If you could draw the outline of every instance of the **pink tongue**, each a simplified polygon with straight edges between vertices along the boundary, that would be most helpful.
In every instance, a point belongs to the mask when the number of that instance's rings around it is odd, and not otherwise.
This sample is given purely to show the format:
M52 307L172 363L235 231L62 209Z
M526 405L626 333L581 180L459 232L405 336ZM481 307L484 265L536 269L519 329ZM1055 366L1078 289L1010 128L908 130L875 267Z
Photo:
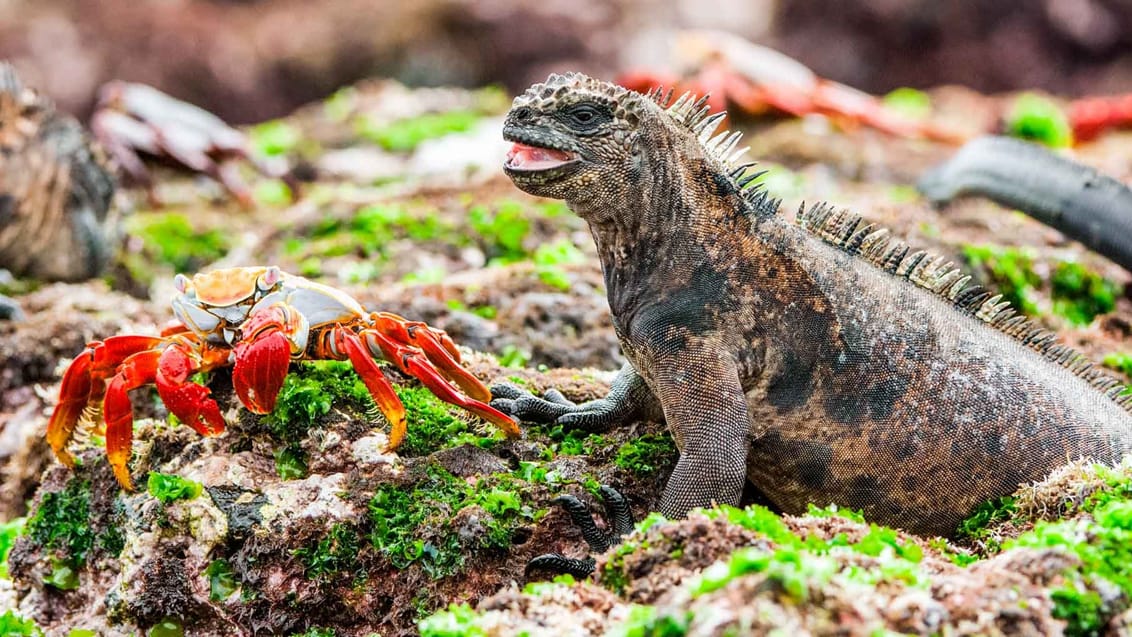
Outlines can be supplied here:
M527 170L541 170L554 167L570 161L573 159L570 153L558 150L539 148L518 143L515 143L508 155L509 165L513 168L519 168Z

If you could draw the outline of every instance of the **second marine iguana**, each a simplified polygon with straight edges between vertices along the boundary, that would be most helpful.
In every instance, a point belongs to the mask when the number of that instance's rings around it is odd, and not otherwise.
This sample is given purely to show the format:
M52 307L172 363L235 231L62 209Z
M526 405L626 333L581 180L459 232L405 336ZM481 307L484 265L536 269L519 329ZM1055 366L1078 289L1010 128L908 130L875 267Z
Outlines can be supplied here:
M802 513L810 502L860 508L870 520L919 533L950 535L980 502L1013 492L1020 483L1041 479L1054 468L1082 455L1109 463L1132 451L1132 398L1119 382L1013 310L941 258L917 251L851 214L820 204L800 210L795 224L778 213L779 206L736 161L739 133L712 135L724 114L709 114L704 99L637 93L578 74L554 75L517 97L505 121L503 136L514 144L504 170L518 187L534 195L563 199L589 225L599 254L615 329L627 361L604 399L574 406L555 391L542 399L510 385L496 385L494 405L522 419L598 431L635 419L664 418L681 454L660 502L661 513L672 518L714 503L737 505L747 479L785 513ZM615 528L625 530L626 506L614 499Z

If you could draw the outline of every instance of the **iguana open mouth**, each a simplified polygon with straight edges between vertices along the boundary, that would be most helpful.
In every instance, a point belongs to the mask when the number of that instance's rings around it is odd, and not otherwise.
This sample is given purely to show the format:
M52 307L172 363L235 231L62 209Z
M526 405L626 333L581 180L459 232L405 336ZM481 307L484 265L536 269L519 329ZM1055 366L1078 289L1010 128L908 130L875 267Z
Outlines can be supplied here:
M508 153L505 165L508 170L536 172L548 170L561 167L576 162L579 158L577 153L554 149L538 147L516 142Z

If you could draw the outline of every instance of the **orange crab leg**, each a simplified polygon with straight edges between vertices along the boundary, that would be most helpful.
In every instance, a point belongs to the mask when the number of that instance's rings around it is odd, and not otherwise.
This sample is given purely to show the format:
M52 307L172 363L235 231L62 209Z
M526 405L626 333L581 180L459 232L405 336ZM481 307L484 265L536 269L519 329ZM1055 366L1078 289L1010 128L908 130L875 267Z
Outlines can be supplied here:
M391 432L386 451L392 451L399 447L407 433L407 418L403 404L366 347L358 336L346 328L337 325L333 335L337 349L345 353L369 391L375 402L391 425Z
M468 396L478 401L487 401L491 399L490 391L481 381L458 363L458 349L455 357L451 354L455 346L443 331L439 333L422 322L410 322L396 315L387 313L378 313L373 316L375 330L394 341L419 347L427 357L439 370L443 376L457 384ZM388 354L386 347L382 347L382 351ZM389 360L397 361L397 357Z
M150 350L130 356L123 362L118 371L108 382L103 403L103 412L106 425L106 445L108 461L120 485L128 491L132 491L133 487L129 472L128 465L132 452L133 414L128 391L153 382L157 371L158 361L162 354L161 350Z
M225 353L214 349L204 349L201 354L187 344L175 343L165 348L157 361L154 380L160 397L168 410L203 436L213 436L224 432L225 422L215 400L210 397L211 391L200 384L189 382L189 376L199 371L205 371L223 364L226 359Z
M408 369L409 373L420 381L441 400L454 404L494 424L504 431L509 437L517 437L521 433L515 420L499 411L489 405L459 393L454 385L438 373L436 369L427 364L417 355L409 352L404 358L404 364Z
M270 413L275 407L276 399L286 377L292 353L292 344L287 335L306 331L302 316L283 304L276 304L257 312L248 319L242 327L244 338L235 348L235 364L232 377L234 388L242 403L252 412L263 414Z
M444 401L461 407L500 427L508 436L518 436L520 431L516 422L510 417L480 401L461 394L453 384L412 347L395 341L385 334L375 329L363 331L367 343L375 342L387 360L394 362L405 374L415 377L439 398Z
M48 424L46 438L56 457L68 467L74 467L74 458L65 448L70 441L86 407L103 396L106 376L114 372L120 362L136 353L159 347L165 339L143 336L115 336L102 341L91 342L72 362L65 373L61 384L60 399L53 412Z

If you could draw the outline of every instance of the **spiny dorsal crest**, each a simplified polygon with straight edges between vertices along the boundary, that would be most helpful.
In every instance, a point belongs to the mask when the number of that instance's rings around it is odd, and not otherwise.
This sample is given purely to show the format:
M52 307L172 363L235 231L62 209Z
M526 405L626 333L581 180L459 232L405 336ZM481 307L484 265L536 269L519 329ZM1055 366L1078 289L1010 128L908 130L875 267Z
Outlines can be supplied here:
M916 285L948 300L958 309L1012 337L1049 360L1067 369L1107 396L1128 412L1132 414L1132 393L1127 393L1124 385L1075 349L1056 342L1056 335L1036 325L1029 319L1021 315L999 294L993 294L981 285L969 285L971 278L945 258L921 250L913 251L906 243L889 235L886 229L880 228L845 210L836 210L828 204L820 203L806 209L803 204L799 209L796 223L825 241L865 260L893 275L908 279Z
M673 90L656 87L648 92L645 97L657 104L671 119L678 126L693 135L706 155L722 164L722 170L731 179L747 201L760 215L776 212L781 202L771 197L758 181L765 171L747 174L747 170L755 166L754 162L740 164L739 160L750 148L746 146L739 147L743 134L738 131L715 132L728 114L723 111L712 113L708 103L710 93L698 97L688 91L673 101Z

